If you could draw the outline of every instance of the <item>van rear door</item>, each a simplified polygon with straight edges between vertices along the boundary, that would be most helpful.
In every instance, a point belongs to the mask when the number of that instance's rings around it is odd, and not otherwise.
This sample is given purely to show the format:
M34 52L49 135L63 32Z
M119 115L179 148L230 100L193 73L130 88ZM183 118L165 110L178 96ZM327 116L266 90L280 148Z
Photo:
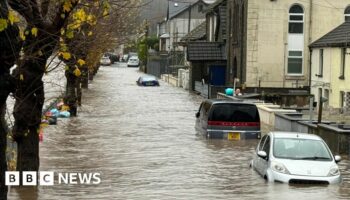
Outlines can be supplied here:
M218 103L213 105L209 114L208 121L208 129L222 132L225 134L232 132L249 133L249 132L253 133L259 132L259 136L253 137L258 138L260 137L260 119L258 111L256 105L252 104L240 103ZM241 137L245 137L245 136L241 134Z

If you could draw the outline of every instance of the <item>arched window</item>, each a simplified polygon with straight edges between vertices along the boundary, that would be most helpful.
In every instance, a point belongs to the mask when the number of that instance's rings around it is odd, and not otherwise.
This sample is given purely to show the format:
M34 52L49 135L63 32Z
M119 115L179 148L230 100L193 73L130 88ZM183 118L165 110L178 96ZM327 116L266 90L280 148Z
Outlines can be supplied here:
M290 7L289 11L288 30L288 42L289 40L288 47L288 63L287 72L285 72L289 75L295 76L299 76L303 74L303 66L304 38L303 32L304 22L304 10L302 6L297 4L295 4Z
M303 8L299 5L293 5L289 10L289 33L294 34L303 34L304 16L304 12Z
M344 13L345 19L346 22L350 22L350 6L349 6L345 9Z

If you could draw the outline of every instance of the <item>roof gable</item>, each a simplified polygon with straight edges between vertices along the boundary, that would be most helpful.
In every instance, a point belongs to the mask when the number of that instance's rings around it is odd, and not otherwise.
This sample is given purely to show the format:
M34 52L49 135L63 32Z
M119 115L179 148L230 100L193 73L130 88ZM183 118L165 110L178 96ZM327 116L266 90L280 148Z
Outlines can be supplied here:
M349 47L350 45L350 22L344 22L344 23L334 29L326 34L322 37L309 45L310 48L329 47Z

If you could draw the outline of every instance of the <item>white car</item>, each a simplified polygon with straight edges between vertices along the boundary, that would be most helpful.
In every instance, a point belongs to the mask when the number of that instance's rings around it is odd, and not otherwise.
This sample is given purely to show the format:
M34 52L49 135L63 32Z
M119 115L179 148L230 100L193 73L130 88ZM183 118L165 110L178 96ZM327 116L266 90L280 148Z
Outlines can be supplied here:
M138 67L140 63L139 58L135 56L133 56L129 58L127 64L128 67Z
M259 174L270 182L296 183L332 184L341 182L341 175L337 163L341 161L341 156L333 156L327 144L318 136L311 134L307 134L291 132L270 132L261 139L254 156L251 165Z
M103 65L107 65L107 66L111 65L111 61L109 57L102 57L100 60L100 64Z

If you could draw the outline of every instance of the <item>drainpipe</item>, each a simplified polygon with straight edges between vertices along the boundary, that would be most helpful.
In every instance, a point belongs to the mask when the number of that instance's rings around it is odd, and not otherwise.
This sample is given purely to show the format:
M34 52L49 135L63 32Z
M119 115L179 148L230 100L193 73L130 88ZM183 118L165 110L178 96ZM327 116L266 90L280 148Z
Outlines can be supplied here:
M309 11L309 36L308 45L310 45L312 41L312 24L313 26L312 19L313 4L313 0L310 0ZM309 95L311 92L311 71L312 59L311 55L312 57L312 50L313 49L309 48L309 53L310 51L309 58Z

